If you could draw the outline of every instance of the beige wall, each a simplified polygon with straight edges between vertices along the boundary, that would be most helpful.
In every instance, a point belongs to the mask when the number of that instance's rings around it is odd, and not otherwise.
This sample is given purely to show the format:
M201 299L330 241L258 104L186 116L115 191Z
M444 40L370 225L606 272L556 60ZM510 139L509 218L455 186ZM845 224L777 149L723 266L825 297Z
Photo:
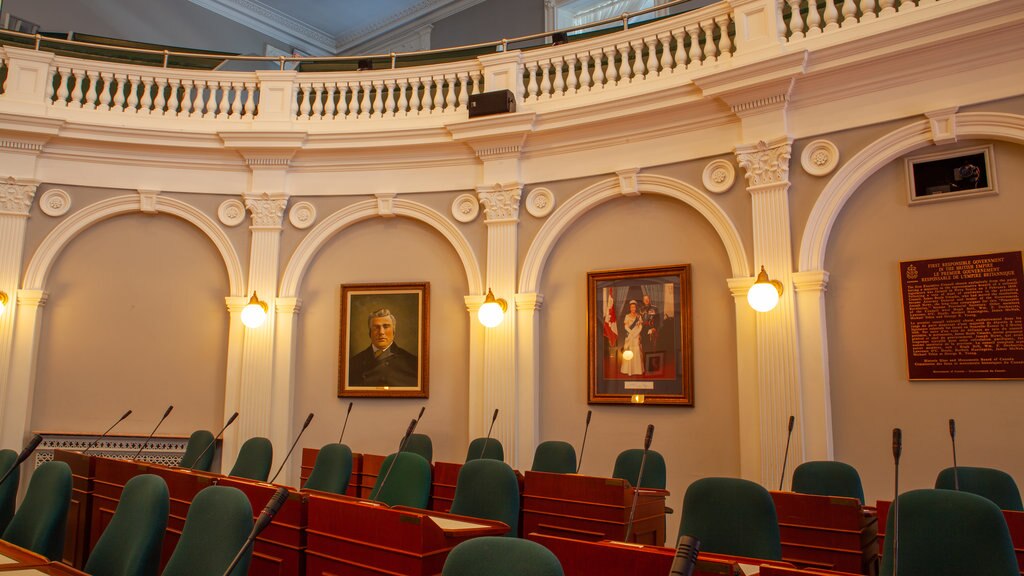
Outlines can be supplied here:
M133 214L106 220L84 231L67 246L52 269L46 288L50 298L44 310L32 420L32 430L95 433L105 429L124 411L131 408L135 413L116 429L121 433L149 434L168 404L176 406L160 433L186 435L198 428L219 429L222 418L227 348L228 317L224 299L229 291L223 261L213 244L194 225L170 216Z
M908 207L903 159L894 161L872 176L852 196L838 218L830 238L825 267L831 274L826 300L836 458L848 462L860 470L869 502L877 498L891 499L893 487L891 428L903 428L904 448L901 463L901 490L932 486L939 470L952 464L947 419L957 418L959 464L1002 468L1018 479L1024 478L1024 449L1020 441L1024 388L1019 381L908 382L898 266L900 261L1022 250L1020 216L1024 211L1024 200L1017 183L1024 179L1024 147L996 142L995 153L999 195ZM946 149L930 147L915 154Z

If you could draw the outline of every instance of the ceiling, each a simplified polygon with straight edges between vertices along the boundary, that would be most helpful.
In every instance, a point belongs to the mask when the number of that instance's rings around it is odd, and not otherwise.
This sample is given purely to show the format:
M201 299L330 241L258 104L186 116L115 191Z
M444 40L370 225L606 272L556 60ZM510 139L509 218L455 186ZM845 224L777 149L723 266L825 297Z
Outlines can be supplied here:
M484 0L214 0L189 0L195 3L308 53L316 55L347 53L358 53L361 46L369 45L385 36L404 34L477 4Z

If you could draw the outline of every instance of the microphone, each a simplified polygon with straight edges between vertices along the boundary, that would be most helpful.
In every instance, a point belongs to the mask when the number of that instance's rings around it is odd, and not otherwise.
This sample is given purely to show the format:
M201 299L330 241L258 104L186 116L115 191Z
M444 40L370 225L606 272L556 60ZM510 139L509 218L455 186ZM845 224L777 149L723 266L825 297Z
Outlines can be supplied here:
M670 571L669 576L691 576L694 570L699 552L700 540L693 536L688 535L684 535L679 538L676 553Z
M1 486L13 472L27 459L43 440L41 435L36 434L30 440L12 465L4 474L2 478L0 478L0 484Z
M156 431L165 419L166 419L173 409L173 405L169 405L162 417L153 430L149 436L141 447L131 460L136 460L148 444L152 438Z
M487 434L482 445L480 456L480 460L484 458L486 447L492 432L494 424L498 416L499 409L495 408L493 414L491 423Z
M955 419L950 418L949 421L949 429L952 445L953 465L954 485L954 489L958 491L960 490L959 485L958 470L956 452L956 428Z
M789 448L792 434L795 422L795 416L790 415L788 425L787 441L785 450L781 476L780 479L779 490L782 491L783 487Z
M592 415L592 411L588 410L586 418L585 430L580 452L576 473L578 474L581 468L582 464L582 458L585 448L586 441L590 423Z
M416 419L417 424L422 417L425 411L425 404L421 409Z
M642 478L647 455L649 449L653 438L654 428L654 424L648 424L645 437L641 461L638 473L636 485L634 488L634 493L625 537L624 541L629 542L632 531L636 508L638 503L640 488L642 484Z
M350 401L346 414L345 420L344 421L343 428L339 437L338 443L341 443L344 436L345 431L347 427L347 423L354 403Z
M311 412L308 415L302 427L277 471L270 481L271 485L274 482L283 469L299 440L304 432L310 424L315 414Z
M382 479L379 487L376 493L377 501L380 501L380 497L382 493L387 480L407 441L414 431L417 425L419 417L411 421L403 438L400 442L399 449L392 459L390 464ZM422 416L422 409L419 415Z
M898 529L899 521L898 508L899 486L899 463L902 450L902 432L900 428L894 428L892 434L892 448L895 465L895 482L893 502L890 513L894 515L893 520L893 571L892 576L898 576L898 562L899 558L898 551L899 540L898 539Z
M287 489L283 487L279 487L273 496L272 496L256 521L253 528L248 537L224 573L224 576L229 576L241 559L244 553L262 531L269 525L273 518L283 505L287 499L289 494Z
M192 464L189 468L189 470L194 470L206 452L213 448L218 437L219 439L224 432L238 417L239 413L235 412L228 420L224 426L211 442L206 447L194 460Z
M113 424L103 433L97 438L88 445L82 452L83 455L87 452L109 433L110 430L122 421L132 414L132 410L128 410Z

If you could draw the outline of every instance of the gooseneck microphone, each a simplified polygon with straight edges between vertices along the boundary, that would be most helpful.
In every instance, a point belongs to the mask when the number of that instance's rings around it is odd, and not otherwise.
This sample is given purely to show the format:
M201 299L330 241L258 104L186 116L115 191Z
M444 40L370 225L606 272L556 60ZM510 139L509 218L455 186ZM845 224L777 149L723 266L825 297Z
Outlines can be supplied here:
M950 418L949 421L949 430L952 446L953 465L954 485L954 489L958 491L960 490L959 485L958 470L956 452L956 428L955 419Z
M380 501L380 497L382 493L387 480L395 464L403 450L405 445L417 426L418 419L412 419L405 434L400 442L399 449L395 454L387 470L381 480L380 485L376 493L377 501ZM422 417L422 409L420 414Z
M272 496L256 521L253 528L248 537L228 567L223 576L229 576L241 559L249 546L253 543L256 538L269 524L288 498L288 490L283 487L279 487L273 496Z
M784 458L780 480L779 489L781 491L783 490L784 480L791 438L795 422L795 416L790 415L788 422L787 442L784 454Z
M354 402L350 401L346 414L343 426L339 439L338 444L342 443L342 442L347 426L348 419L353 407L353 403Z
M637 505L642 484L642 479L646 461L647 454L653 439L654 428L654 424L649 424L646 431L643 450L633 497L626 533L624 541L628 542L631 535Z
M487 434L482 445L479 459L483 459L486 452L486 447L489 440L491 436L492 430L499 413L499 409L495 408L493 413L492 420Z
M426 406L424 405L421 409L417 416L415 420L416 420L417 424L421 419L422 418L425 411Z
M670 569L669 576L691 576L694 570L699 552L700 542L696 537L688 535L684 535L679 538L676 554Z
M582 443L577 467L576 472L578 474L581 468L583 455L585 448L586 443L587 435L591 421L592 415L592 411L588 410L586 418L585 430Z
M305 430L308 428L315 414L311 412L308 415L300 431L297 435L294 441L276 473L271 479L270 482L272 484L280 474L291 455L294 449Z
M40 435L36 434L29 441L10 468L5 472L2 478L0 478L0 485L2 485L13 472L29 457L42 441L43 437Z
M169 405L162 417L154 428L149 436L131 460L136 460L148 444L152 438L156 431L165 419L166 419L173 409L173 405Z
M218 438L220 438L225 431L237 418L239 414L238 412L234 412L220 431L214 438L194 460L188 470L194 470L206 452L213 448Z
M104 432L97 438L92 441L82 452L83 455L93 447L111 431L114 427L125 419L132 414L132 410L128 410L114 423Z
M894 496L890 514L893 514L893 544L892 548L893 552L893 571L892 576L898 576L899 544L898 534L899 520L898 508L899 488L899 463L902 450L902 432L900 428L894 428L892 434L892 448L895 466L895 475Z

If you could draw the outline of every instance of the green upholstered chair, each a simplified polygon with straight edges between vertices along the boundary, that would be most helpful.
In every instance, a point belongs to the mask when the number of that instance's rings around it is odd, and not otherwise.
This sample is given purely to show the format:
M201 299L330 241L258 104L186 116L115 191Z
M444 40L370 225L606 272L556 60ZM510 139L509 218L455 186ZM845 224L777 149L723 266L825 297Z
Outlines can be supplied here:
M431 483L431 467L429 462L420 455L409 452L403 452L399 454L392 454L385 458L381 466L380 472L370 495L370 499L393 506L405 506L422 509L427 509L429 502ZM381 485L386 473L391 466L393 460L395 463L381 491Z
M504 460L504 454L503 447L500 441L494 438L476 438L471 442L467 451L466 462L473 460L482 458L498 460Z
M442 576L563 576L563 571L559 561L553 553L540 544L524 539L496 537L478 537L460 543L449 553L442 570Z
M967 492L936 489L925 489L906 492L898 496L899 532L899 548L898 571L900 576L974 575L997 576L1019 576L1018 566L1005 519L999 508L991 501L981 496ZM892 507L888 518L880 576L893 576L893 540L895 515Z
M861 480L857 470L848 464L835 461L809 461L801 464L794 470L792 481L792 492L815 495L854 498L864 504L864 495Z
M420 455L429 462L432 462L432 441L428 435L420 434L412 434L409 437L402 451L409 452Z
M46 462L38 467L31 477L25 498L3 534L2 539L42 555L53 561L59 561L63 552L67 515L71 498L72 474L69 466L63 462Z
M679 534L695 536L701 541L701 551L772 560L781 560L780 533L774 503L768 491L758 484L747 480L732 478L703 478L691 484L685 493Z
M236 488L223 486L210 486L199 492L191 503L180 538L162 574L168 576L222 575L246 540L253 527L253 511L246 495ZM230 576L243 576L247 574L252 554L251 545Z
M1013 478L1008 474L998 469L979 467L969 467L959 466L957 470L959 490L987 498L996 504L1002 510L1020 511L1024 510L1019 490ZM935 483L935 488L955 490L954 468L946 468L939 473Z
M190 435L185 452L180 462L179 466L185 468L190 468L202 471L210 471L213 461L215 451L214 447L207 448L214 440L214 435L209 430L197 430ZM198 462L196 461L202 453L202 457Z
M576 473L576 455L575 450L571 444L561 441L545 441L537 446L533 463L531 470L538 472L563 473Z
M622 452L617 456L613 470L612 477L626 480L635 488L638 478L640 465L643 453L643 449L629 449ZM648 450L641 487L647 488L666 489L666 464L662 455L655 450Z
M0 535L4 531L14 515L17 494L19 486L20 470L14 469L2 486L0 484ZM18 454L12 450L8 449L4 449L0 451L0 475L3 475L16 461Z
M336 443L331 443L323 446L318 453L315 463L309 477L304 485L304 489L308 489L337 494L344 494L347 490L350 480L353 462L352 452L347 445Z
M168 520L169 498L167 485L161 477L148 473L131 478L125 485L114 515L91 552L84 570L92 576L156 576L159 572L159 564L164 534Z
M273 457L272 443L267 438L259 437L253 437L246 441L240 449L238 457L229 474L231 476L266 482L269 475Z
M467 462L459 472L451 513L483 519L497 520L509 525L510 529L505 536L514 536L518 535L519 499L519 489L518 480L513 469L502 461L490 459L478 459Z

